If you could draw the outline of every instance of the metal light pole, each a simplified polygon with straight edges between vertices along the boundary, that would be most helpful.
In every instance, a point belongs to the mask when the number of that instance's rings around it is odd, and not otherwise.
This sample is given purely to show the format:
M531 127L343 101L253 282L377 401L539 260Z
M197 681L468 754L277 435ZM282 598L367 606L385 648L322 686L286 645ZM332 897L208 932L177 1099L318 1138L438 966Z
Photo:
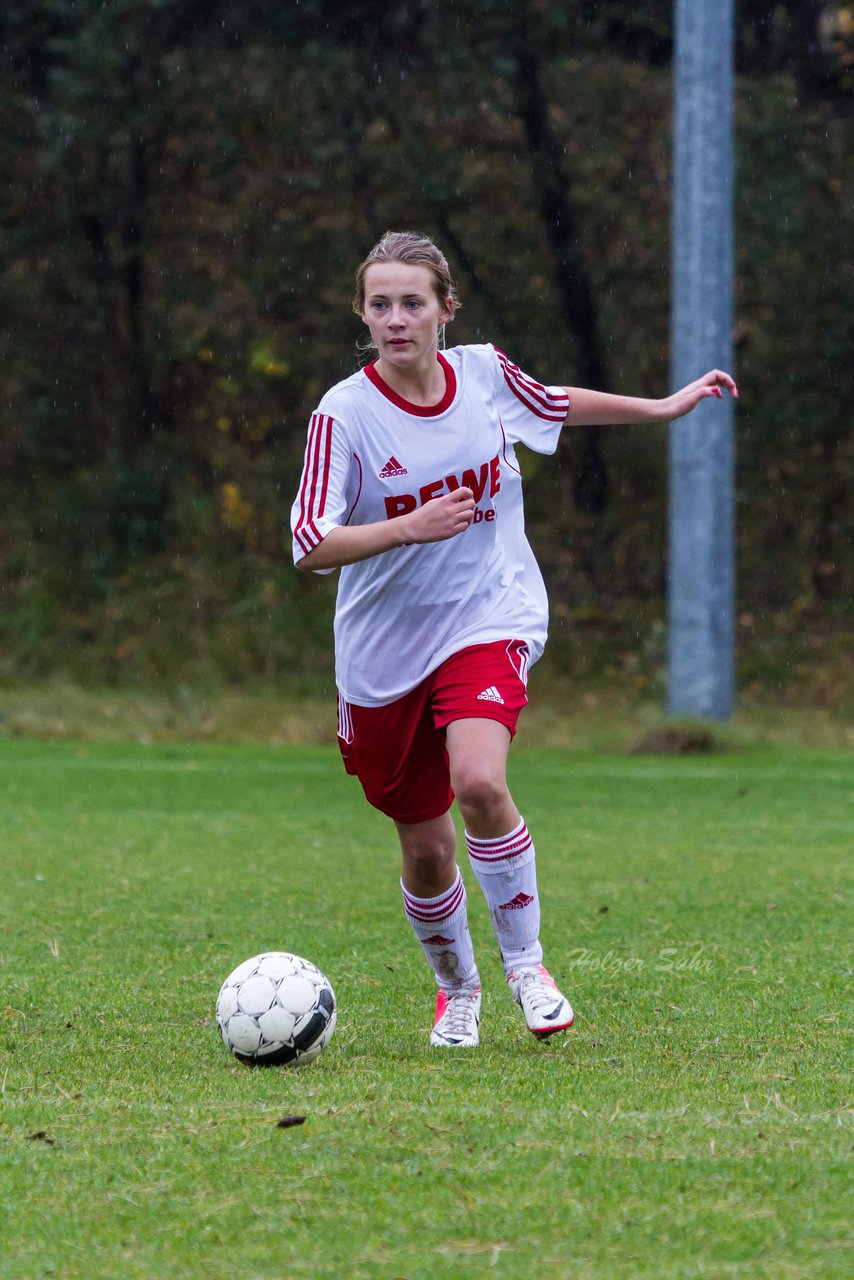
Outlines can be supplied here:
M733 92L734 0L675 0L674 113L674 198L672 240L671 382L676 390L715 366L732 372L733 193ZM670 545L668 599L668 702L670 714L727 719L733 706L734 582L734 430L732 401L705 399L692 414L670 426Z

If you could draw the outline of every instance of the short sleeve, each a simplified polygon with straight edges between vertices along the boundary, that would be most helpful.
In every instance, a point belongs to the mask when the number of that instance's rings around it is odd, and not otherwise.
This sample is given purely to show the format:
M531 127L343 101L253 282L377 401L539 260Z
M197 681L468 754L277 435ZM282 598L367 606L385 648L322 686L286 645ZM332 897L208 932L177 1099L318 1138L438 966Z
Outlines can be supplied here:
M297 563L314 549L330 531L345 522L352 499L349 492L353 455L341 425L329 415L317 412L313 415L310 422L303 469L298 493L291 510L294 562Z
M555 452L560 432L569 411L569 398L564 388L559 386L546 386L524 373L499 348L493 348L496 359L496 392L498 408L506 435L514 443L522 443L537 453L550 454Z

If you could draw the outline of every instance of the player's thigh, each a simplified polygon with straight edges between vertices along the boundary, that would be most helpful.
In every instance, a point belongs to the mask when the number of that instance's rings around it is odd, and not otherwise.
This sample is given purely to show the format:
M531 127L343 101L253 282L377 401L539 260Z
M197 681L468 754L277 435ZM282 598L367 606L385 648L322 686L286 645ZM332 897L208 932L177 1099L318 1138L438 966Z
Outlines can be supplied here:
M446 731L446 740L450 766L451 784L456 792L463 793L479 787L501 791L506 790L506 773L508 752L512 740L510 728L496 719L479 718L461 718L448 724Z

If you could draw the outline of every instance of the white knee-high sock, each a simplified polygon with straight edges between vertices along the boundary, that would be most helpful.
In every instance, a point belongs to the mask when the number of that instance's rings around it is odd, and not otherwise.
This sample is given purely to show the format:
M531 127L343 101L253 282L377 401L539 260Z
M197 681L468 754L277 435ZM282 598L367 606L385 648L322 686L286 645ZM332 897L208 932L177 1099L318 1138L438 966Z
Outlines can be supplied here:
M542 962L542 948L539 941L540 907L536 878L535 849L523 819L508 835L483 841L465 832L472 868L486 899L497 938L505 971L511 973L522 967L538 967Z
M437 984L446 991L452 991L464 986L480 986L467 919L467 900L464 886L458 867L456 880L450 889L434 898L420 899L408 892L401 881L405 914L422 946L436 977Z

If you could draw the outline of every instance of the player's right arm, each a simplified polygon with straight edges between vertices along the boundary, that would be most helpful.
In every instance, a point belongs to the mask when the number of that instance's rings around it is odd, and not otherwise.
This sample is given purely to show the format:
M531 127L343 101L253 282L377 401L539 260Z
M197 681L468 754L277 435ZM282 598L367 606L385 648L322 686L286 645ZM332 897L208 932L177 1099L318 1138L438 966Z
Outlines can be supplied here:
M328 570L359 562L401 546L441 541L454 537L470 526L475 506L472 490L463 487L441 497L434 498L415 511L383 521L363 525L339 526L328 531L316 547L296 562L296 567L303 571Z
M463 488L433 499L412 511L377 522L351 523L362 492L364 478L361 462L341 423L328 414L317 412L311 417L300 487L291 512L294 561L299 570L323 572L368 559L400 546L445 540L463 532L471 522L475 505L471 489Z

